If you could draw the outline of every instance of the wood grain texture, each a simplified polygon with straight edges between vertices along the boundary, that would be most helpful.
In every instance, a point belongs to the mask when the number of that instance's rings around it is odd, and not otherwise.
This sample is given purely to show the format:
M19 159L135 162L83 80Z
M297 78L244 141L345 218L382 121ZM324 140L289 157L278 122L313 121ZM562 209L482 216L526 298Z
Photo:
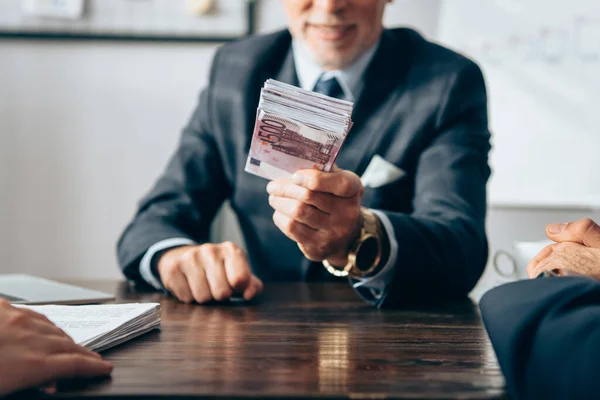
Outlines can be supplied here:
M131 396L202 398L366 398L448 398L477 399L505 397L503 378L476 307L468 301L414 310L377 310L362 302L347 284L310 284L296 283L267 285L260 300L252 304L184 305L159 293L143 293L123 283L80 281L79 285L116 293L119 302L156 301L162 304L162 329L103 353L115 366L112 378L101 381L62 385L57 393L58 397L108 397L112 399Z

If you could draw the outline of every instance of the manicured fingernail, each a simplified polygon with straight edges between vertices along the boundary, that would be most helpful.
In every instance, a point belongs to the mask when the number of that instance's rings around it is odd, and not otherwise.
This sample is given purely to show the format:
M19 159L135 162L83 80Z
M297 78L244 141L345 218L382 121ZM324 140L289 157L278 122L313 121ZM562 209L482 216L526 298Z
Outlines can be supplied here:
M561 223L563 224L552 224L548 225L548 232L552 234L557 234L561 233L565 229L567 225L566 223Z
M295 173L292 178L294 183L298 185L303 185L305 180L305 178L303 174Z
M273 191L274 193L275 188L275 184L273 182L269 182L266 188L267 191L270 195Z

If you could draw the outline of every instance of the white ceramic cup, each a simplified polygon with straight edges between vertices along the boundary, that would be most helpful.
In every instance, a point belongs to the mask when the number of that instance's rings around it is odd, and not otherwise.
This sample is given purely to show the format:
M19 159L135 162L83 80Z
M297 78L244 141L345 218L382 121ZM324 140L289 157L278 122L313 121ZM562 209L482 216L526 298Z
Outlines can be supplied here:
M553 243L555 243L549 240L525 242L513 242L512 251L500 250L496 251L493 258L493 266L496 272L502 277L517 280L528 279L527 271L526 269L529 262L545 247Z

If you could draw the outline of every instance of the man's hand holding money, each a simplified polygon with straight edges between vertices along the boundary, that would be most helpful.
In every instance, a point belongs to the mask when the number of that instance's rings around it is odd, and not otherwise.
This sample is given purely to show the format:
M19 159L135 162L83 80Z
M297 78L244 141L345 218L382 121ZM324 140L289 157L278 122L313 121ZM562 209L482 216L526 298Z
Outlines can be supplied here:
M345 265L350 247L360 233L360 209L364 188L358 176L352 172L334 167L333 172L323 172L315 169L301 170L295 173L291 179L280 179L272 181L267 185L267 190L270 195L269 202L274 211L273 219L277 227L288 237L296 242L305 256L312 261L322 261L326 259L334 265Z

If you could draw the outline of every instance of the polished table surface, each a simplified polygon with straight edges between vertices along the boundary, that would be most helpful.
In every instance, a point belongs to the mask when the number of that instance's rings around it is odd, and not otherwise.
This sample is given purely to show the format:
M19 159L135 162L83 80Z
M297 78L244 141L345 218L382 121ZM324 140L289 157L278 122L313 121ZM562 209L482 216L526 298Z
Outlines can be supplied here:
M254 304L186 305L158 293L140 292L124 282L78 281L79 285L115 293L118 302L160 302L162 307L162 328L103 353L114 365L113 377L103 380L59 387L58 397L109 397L148 396L154 398L175 396L194 398L358 398L505 398L504 381L476 306L467 301L413 310L377 310L362 302L348 285L335 283L325 284L268 284L260 300Z

